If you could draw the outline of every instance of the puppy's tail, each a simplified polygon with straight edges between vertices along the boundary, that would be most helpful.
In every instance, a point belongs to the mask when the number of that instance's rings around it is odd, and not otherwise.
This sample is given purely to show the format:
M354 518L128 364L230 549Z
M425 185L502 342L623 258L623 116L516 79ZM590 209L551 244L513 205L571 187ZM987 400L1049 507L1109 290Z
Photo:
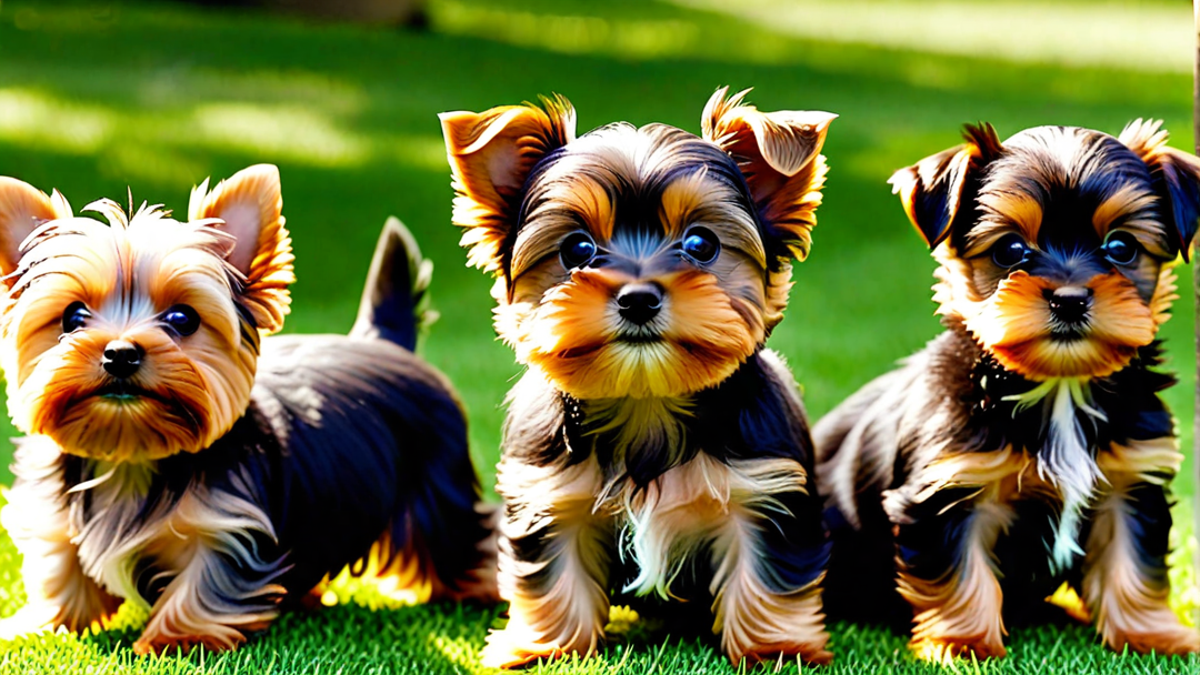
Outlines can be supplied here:
M413 235L396 217L389 217L384 226L373 256L355 324L350 333L351 337L387 339L411 351L415 349L421 329L433 323L438 313L428 308L428 289L432 273L432 262L423 258Z

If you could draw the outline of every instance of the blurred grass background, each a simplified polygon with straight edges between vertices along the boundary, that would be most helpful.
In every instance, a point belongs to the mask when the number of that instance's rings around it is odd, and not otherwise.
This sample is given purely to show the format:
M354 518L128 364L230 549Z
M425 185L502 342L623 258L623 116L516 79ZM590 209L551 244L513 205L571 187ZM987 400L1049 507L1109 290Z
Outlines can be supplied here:
M479 110L559 91L577 105L580 132L613 121L666 122L697 133L702 106L716 86L756 87L751 99L763 109L824 109L839 113L825 149L832 168L811 259L798 267L791 307L769 345L785 355L799 378L813 419L939 332L930 297L932 262L884 182L893 170L957 143L962 122L988 120L1005 136L1038 123L1080 125L1115 133L1135 117L1163 118L1176 146L1191 150L1191 34L1188 3L1178 0L1101 1L965 0L740 0L429 0L426 30L321 23L249 9L162 3L0 0L0 172L65 194L76 208L102 196L159 202L183 213L190 187L209 175L218 180L253 162L274 162L282 169L285 213L294 238L298 278L288 332L340 332L349 329L376 234L389 213L406 221L435 265L433 303L442 314L420 351L456 383L470 414L472 448L492 499L503 395L519 371L490 328L489 279L465 266L449 216L451 191L436 112L458 109ZM135 660L126 648L136 633L118 630L90 639L50 636L0 648L3 672L474 672L481 641L496 612L469 608L413 608L377 613L353 605L286 619L237 655ZM1113 656L1095 643L1088 628L1017 630L1008 661L962 666L972 672L1200 672L1200 662ZM656 634L620 643L586 666L559 665L543 672L733 672L708 643ZM837 627L832 645L840 660L830 672L933 672L906 656L903 637L856 627ZM1191 447L1193 379L1191 269L1180 268L1184 296L1162 334L1181 384L1167 392L1186 449ZM9 614L22 600L10 543L0 547L0 613ZM1190 460L1175 487L1184 521L1192 492ZM1177 556L1176 585L1189 580L1185 556ZM12 447L0 442L0 465L6 465ZM16 434L3 421L0 438Z

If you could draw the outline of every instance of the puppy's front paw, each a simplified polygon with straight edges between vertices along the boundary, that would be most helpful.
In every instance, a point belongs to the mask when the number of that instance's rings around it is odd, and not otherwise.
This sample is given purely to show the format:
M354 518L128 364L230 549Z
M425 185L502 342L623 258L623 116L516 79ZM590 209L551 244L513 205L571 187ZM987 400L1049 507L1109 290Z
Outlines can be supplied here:
M993 642L982 638L962 637L941 637L915 640L909 644L910 648L918 659L933 663L948 664L958 657L969 657L973 655L979 660L1004 657L1007 653L1003 644L999 642Z
M752 645L746 647L738 653L729 653L730 658L735 668L739 666L740 662L744 659L751 665L777 663L781 658L788 663L798 656L805 664L826 665L832 661L832 653L825 649L825 643L817 644L789 644L767 645Z
M189 630L185 627L164 627L161 622L152 621L133 646L133 651L138 655L163 654L178 650L179 653L186 654L193 648L198 646L210 651L223 651L235 649L245 642L246 638L242 631L228 626L212 625L205 627L212 632L201 634L194 629Z
M1151 631L1138 633L1130 632L1112 634L1109 639L1109 646L1114 650L1120 652L1127 646L1131 652L1147 654L1152 652L1162 655L1182 655L1200 652L1200 634L1195 630L1179 624L1166 624Z
M54 621L59 612L55 607L45 604L27 604L11 616L0 620L0 640L10 641L21 636L49 632L55 628Z
M481 660L483 666L508 669L525 665L540 659L547 661L562 657L568 653L574 651L586 656L595 652L595 644L591 645L586 651L538 641L530 631L522 630L511 623L505 629L491 632L486 639L487 643L482 651Z

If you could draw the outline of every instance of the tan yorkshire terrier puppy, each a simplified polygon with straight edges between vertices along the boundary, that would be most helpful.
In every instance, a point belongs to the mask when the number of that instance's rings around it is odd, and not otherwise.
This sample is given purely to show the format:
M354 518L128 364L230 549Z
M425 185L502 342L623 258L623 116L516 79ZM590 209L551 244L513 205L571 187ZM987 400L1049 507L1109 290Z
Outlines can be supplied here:
M1182 624L1168 606L1169 483L1181 465L1174 423L1158 393L1175 382L1157 369L1162 360L1156 335L1176 295L1172 268L1181 253L1186 261L1200 213L1200 160L1166 146L1167 135L1156 122L1137 120L1116 137L1082 128L1048 126L1028 129L1002 143L990 126L967 126L966 142L899 171L890 179L908 215L940 264L934 298L947 331L896 370L868 384L815 426L820 481L835 542L826 599L831 615L870 620L884 619L887 598L907 600L914 625L911 646L923 659L944 660L958 655L1003 656L1005 623L1044 619L1047 598L1065 583L1078 595L1071 615L1094 623L1104 643L1115 650L1176 654L1200 651L1200 634Z
M108 199L87 206L109 222L74 216L62 194L47 195L21 181L0 176L0 270L5 276L0 342L11 416L28 437L20 440L14 466L17 479L1 518L21 553L28 605L3 624L3 633L63 627L73 631L104 626L124 599L150 606L149 623L133 647L139 654L199 644L212 649L233 648L349 563L362 560L362 568L396 575L422 597L493 596L489 531L476 509L480 489L468 454L463 412L446 379L413 354L430 270L405 228L390 221L380 240L352 335L261 337L279 330L289 309L293 256L283 218L278 169L269 165L249 167L209 191L207 181L192 192L188 222L178 222L159 207L145 205L130 217Z
M832 114L821 112L761 112L721 89L702 112L703 137L663 124L606 126L575 138L575 112L564 98L479 112L451 112L441 116L456 193L453 215L471 264L495 275L495 327L528 371L510 393L497 489L504 499L500 560L501 596L510 602L508 626L489 637L483 662L502 668L569 653L592 654L603 640L612 588L710 602L724 650L734 662L795 654L813 663L828 661L820 592L829 549L817 493L810 483L813 463L809 431L796 384L780 358L762 346L786 307L794 258L806 256L827 168L821 150Z

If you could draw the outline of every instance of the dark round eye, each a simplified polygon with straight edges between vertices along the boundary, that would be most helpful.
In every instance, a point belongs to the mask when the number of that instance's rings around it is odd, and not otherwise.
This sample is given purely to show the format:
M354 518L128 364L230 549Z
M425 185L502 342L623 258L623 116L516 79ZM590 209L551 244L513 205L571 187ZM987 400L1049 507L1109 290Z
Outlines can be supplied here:
M996 265L1005 268L1011 268L1024 261L1030 250L1028 245L1021 236L1015 233L1009 233L1000 238L992 247L992 258Z
M681 247L683 252L698 263L709 263L716 259L720 251L720 244L715 234L707 228L701 227L694 227L685 234Z
M1125 265L1132 263L1138 255L1140 247L1136 239L1131 233L1124 231L1114 231L1108 235L1102 247L1106 258L1114 264Z
M572 269L584 266L596 255L597 246L588 234L581 232L575 232L566 237L560 248L560 254L563 265L568 269Z
M64 311L62 317L62 332L65 334L70 333L84 326L86 322L92 315L83 302L76 301L68 305Z
M179 336L188 336L196 332L200 325L200 318L197 312L187 304L179 304L173 306L161 315L161 320L175 331Z

